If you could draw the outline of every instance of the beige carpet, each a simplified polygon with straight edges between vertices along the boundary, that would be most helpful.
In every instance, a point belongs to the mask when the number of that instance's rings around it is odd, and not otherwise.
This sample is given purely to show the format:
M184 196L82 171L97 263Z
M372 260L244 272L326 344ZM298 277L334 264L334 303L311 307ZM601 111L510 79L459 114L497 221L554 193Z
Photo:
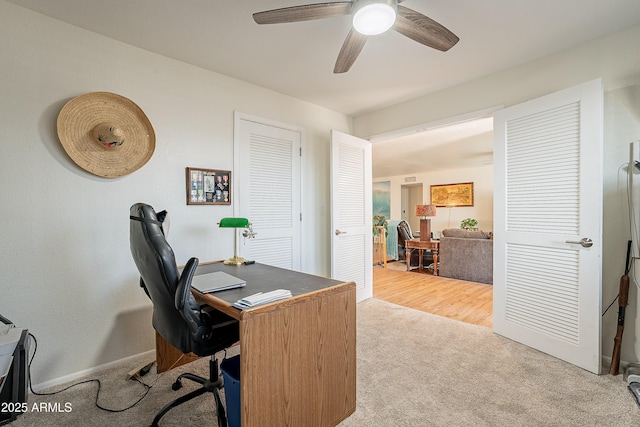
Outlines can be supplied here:
M358 305L357 356L357 410L351 417L341 423L340 427L460 426L640 426L640 410L627 390L621 376L595 375L531 349L495 335L488 329L371 299ZM110 413L99 410L94 405L96 386L92 384L83 385L54 396L29 398L29 406L36 402L71 403L71 412L51 413L30 412L20 416L11 426L138 426L149 425L156 411L171 398L192 388L187 382L181 391L173 392L169 386L177 374L183 370L206 373L206 359L161 375L147 397L132 409L121 413ZM113 408L123 407L133 402L144 390L143 386L123 379L130 365L105 371L99 375L103 382L100 403ZM204 396L171 411L163 420L162 426L215 425L212 396ZM143 379L151 383L156 376L153 370Z

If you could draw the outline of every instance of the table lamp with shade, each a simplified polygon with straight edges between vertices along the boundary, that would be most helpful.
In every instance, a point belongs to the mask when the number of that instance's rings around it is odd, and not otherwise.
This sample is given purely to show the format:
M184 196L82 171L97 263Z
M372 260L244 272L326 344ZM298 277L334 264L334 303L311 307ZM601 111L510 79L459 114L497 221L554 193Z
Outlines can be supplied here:
M250 238L255 237L255 233L252 229L251 224L247 218L231 217L225 217L227 218L222 218L218 224L220 228L235 228L234 256L224 261L224 264L231 265L241 265L246 262L246 259L238 255L239 251L239 240L238 236L240 227L246 229L243 235Z
M431 241L431 232L430 219L426 217L432 217L436 215L436 205L416 205L416 216L422 217L420 220L420 241Z

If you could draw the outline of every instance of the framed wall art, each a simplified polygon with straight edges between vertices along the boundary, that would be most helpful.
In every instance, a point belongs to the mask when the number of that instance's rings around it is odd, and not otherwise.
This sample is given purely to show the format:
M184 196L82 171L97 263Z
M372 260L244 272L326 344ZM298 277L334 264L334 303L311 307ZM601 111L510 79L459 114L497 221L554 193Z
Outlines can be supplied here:
M373 182L372 187L372 192L373 216L380 215L390 218L390 181L382 181L378 182Z
M431 185L430 188L431 204L440 207L470 207L474 206L474 195L473 182L468 182L466 183L447 184L439 185Z
M186 167L186 201L187 205L231 205L231 172L224 170L218 170Z

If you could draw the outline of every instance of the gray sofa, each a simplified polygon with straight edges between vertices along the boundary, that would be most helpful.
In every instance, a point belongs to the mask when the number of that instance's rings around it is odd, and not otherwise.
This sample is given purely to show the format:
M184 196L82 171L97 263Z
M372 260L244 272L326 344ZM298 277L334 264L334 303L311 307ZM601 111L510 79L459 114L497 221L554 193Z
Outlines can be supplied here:
M445 277L489 284L493 284L493 241L491 233L486 233L482 231L470 231L459 229L444 229L442 233L439 246L438 270L440 276Z

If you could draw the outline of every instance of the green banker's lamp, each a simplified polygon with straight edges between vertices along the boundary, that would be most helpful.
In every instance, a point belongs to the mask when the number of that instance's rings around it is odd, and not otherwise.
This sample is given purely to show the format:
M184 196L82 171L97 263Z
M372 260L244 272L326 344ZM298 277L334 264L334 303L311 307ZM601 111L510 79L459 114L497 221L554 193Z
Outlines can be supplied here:
M218 224L220 228L235 228L235 241L234 256L224 261L224 264L231 265L242 265L246 260L238 255L239 249L239 241L238 236L239 232L238 228L244 228L243 237L254 238L256 233L252 230L252 226L248 219L246 218L226 217L228 218L222 218Z

